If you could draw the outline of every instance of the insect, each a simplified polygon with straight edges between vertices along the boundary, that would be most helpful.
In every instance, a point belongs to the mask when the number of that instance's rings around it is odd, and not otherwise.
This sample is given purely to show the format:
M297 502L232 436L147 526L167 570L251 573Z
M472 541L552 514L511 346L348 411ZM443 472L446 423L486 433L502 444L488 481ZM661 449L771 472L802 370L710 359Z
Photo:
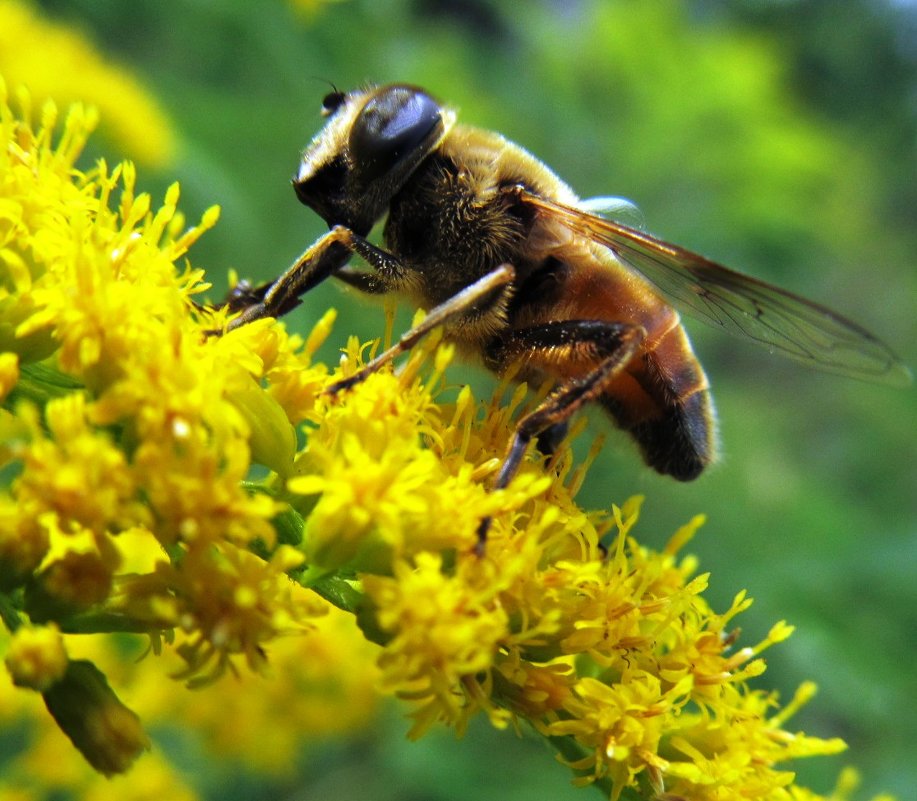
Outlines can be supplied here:
M457 124L456 113L419 87L397 84L327 94L322 105L326 123L305 150L293 185L299 200L319 214L331 227L275 281L261 286L237 285L228 304L242 313L228 324L230 329L264 316L280 316L299 304L301 296L331 275L367 294L397 293L429 311L425 319L353 376L331 387L333 393L354 385L408 349L433 328L443 325L459 349L498 374L518 364L518 381L554 380L555 390L519 421L493 486L503 488L512 480L532 439L547 450L575 412L587 403L597 402L636 441L648 466L681 481L694 480L716 457L713 405L708 381L680 321L679 310L812 367L874 381L904 384L910 373L887 346L863 328L824 307L630 227L591 213L594 203L582 200L543 163L497 133ZM383 248L365 238L384 216ZM355 254L373 269L356 269L347 265ZM482 544L491 521L484 520L478 532Z

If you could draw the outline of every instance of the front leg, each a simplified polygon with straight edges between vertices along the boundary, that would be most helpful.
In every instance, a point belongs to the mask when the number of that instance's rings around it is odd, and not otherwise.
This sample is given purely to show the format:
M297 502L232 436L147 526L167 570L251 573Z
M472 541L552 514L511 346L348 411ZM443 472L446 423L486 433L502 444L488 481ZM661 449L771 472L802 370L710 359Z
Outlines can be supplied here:
M279 317L296 307L302 296L330 276L340 274L353 254L359 255L376 269L376 273L366 275L365 287L356 281L350 281L353 285L375 293L387 291L401 280L405 271L396 257L373 245L344 226L336 226L312 245L278 278L272 283L253 288L244 283L231 292L226 304L232 309L243 308L242 313L228 324L227 331L264 317ZM364 275L357 273L348 273L348 275Z
M334 273L335 277L362 292L369 294L384 294L396 289L404 283L406 271L400 261L392 254L374 245L363 238L353 234L353 251L374 268L373 272L360 271L345 266Z

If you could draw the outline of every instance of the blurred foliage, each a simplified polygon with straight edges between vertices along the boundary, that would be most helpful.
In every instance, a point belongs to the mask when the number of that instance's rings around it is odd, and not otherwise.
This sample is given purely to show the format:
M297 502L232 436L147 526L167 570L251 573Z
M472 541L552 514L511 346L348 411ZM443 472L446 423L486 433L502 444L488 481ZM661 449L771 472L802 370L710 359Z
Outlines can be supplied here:
M824 302L853 317L898 347L907 364L917 365L917 179L917 10L913 3L872 0L785 2L534 0L524 6L477 0L357 0L325 3L43 0L47 14L84 30L105 52L137 73L171 116L180 140L178 160L146 185L159 195L175 176L182 181L184 207L192 219L215 201L223 205L222 223L197 246L197 265L264 279L279 273L323 228L319 220L297 204L288 184L299 152L319 125L319 102L330 81L343 88L366 81L417 82L461 109L461 121L499 130L540 156L582 195L621 194L637 201L655 233ZM612 436L582 495L585 506L605 506L639 491L649 495L642 528L663 538L692 513L706 511L711 521L693 546L714 577L712 598L725 604L743 586L759 604L749 616L764 628L780 616L799 626L798 634L769 660L768 683L790 692L803 678L817 678L822 693L798 720L811 733L843 736L852 747L848 757L800 767L805 782L825 791L847 759L862 767L868 787L910 797L917 780L912 754L917 718L907 713L917 695L917 592L913 578L917 559L917 402L914 390L895 390L813 374L691 325L714 387L721 417L724 463L694 485L680 486L649 473L623 437ZM406 724L395 716L378 732L304 760L309 779L279 787L254 786L236 766L230 780L214 780L214 766L200 770L213 797L368 798L573 797L561 769L541 778L522 744L480 727L462 746L401 743ZM302 328L331 304L342 312L325 358L352 333L367 338L382 332L382 312L334 286L322 286L289 319ZM491 381L472 370L469 381Z

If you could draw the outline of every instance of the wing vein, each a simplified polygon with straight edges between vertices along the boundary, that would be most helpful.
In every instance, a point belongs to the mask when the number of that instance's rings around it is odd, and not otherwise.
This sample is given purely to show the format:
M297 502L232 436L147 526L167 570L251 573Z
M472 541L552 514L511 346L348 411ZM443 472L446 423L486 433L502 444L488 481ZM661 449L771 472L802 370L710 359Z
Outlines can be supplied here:
M910 383L910 372L888 346L862 327L825 307L758 279L732 270L695 253L614 221L592 215L582 210L546 199L521 188L516 188L519 199L579 234L609 249L620 263L642 275L666 302L689 316L814 368L870 381L901 385Z

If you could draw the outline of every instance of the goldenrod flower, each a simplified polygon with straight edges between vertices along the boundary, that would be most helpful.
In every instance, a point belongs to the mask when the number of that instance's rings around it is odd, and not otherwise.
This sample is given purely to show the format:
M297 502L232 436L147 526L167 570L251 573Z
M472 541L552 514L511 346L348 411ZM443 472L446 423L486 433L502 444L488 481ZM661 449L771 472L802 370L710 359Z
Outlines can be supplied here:
M28 612L40 619L106 604L120 557L114 540L120 532L141 527L171 550L170 566L158 565L145 581L118 581L119 594L108 603L110 613L128 616L132 609L159 610L141 618L150 627L179 624L197 637L185 650L191 670L225 666L228 654L242 654L257 663L261 641L302 623L308 604L293 599L288 586L271 587L302 558L280 550L266 563L237 546L275 545L269 518L281 508L266 493L249 493L242 485L250 466L250 447L257 447L268 462L292 465L295 446L292 424L273 397L258 389L256 381L276 368L291 372L288 345L247 347L259 327L220 339L208 339L190 316L191 296L204 288L199 273L174 267L202 229L181 232L183 220L176 210L178 187L170 189L164 207L151 214L149 197L134 194L134 171L127 165L72 176L73 162L90 123L78 107L68 117L64 137L55 150L47 146L56 114L50 105L45 113L46 126L33 133L4 107L2 121L9 146L3 153L10 240L4 252L12 335L9 345L23 361L24 378L10 395L23 438L11 441L11 455L22 467L12 489L22 515L9 514L1 555L12 578L38 566ZM48 389L48 370L73 380L74 388L46 402L41 418L23 402ZM109 197L120 188L118 211L108 210ZM205 214L204 228L216 222L216 209ZM297 403L296 392L287 391L288 403ZM245 348L246 358L228 358ZM51 350L53 360L37 364Z
M704 600L707 578L681 550L703 521L695 517L659 553L642 547L633 535L642 499L635 498L608 512L586 513L573 500L585 467L574 470L566 448L546 462L529 459L507 489L489 493L486 480L497 470L526 389L500 390L485 407L444 377L453 351L432 338L414 350L397 372L383 371L334 398L324 388L360 367L369 347L351 340L336 372L312 361L333 317L325 315L307 337L290 336L277 321L263 320L216 337L227 316L195 302L207 286L202 273L183 259L199 235L217 221L212 208L197 227L186 228L173 185L160 208L138 190L130 164L81 170L75 162L93 120L79 105L71 110L55 143L56 109L46 104L38 128L11 112L0 83L0 347L0 375L6 395L0 419L0 452L11 484L0 495L0 618L16 636L6 660L15 683L41 690L55 720L94 767L105 774L124 771L148 743L137 717L117 699L98 663L117 684L134 684L145 718L173 710L208 733L216 748L237 754L264 731L277 748L261 767L278 771L303 730L326 731L366 721L370 682L412 703L413 737L442 721L460 731L481 711L498 727L527 723L549 741L582 784L595 784L612 798L819 799L794 783L788 760L842 750L843 743L786 731L788 717L813 693L809 684L781 710L776 694L748 687L765 669L759 653L788 636L792 628L781 622L756 646L738 647L732 621L751 604L742 592L723 613ZM167 673L218 697L220 674L241 665L246 692L232 691L233 707L181 702L184 687L159 679ZM130 669L104 636L113 631L145 635L157 656ZM481 518L494 518L484 554L474 546ZM304 711L287 698L324 699ZM279 674L280 694L266 684L269 667ZM43 641L57 630L64 633L58 650ZM227 741L227 718L243 720ZM366 640L352 646L357 622ZM265 709L288 721L278 728Z
M17 0L0 0L0 72L8 81L25 84L37 102L52 97L61 102L88 102L101 109L105 122L105 132L113 142L136 159L154 166L162 166L172 158L175 148L175 135L163 109L124 68L110 63L81 32L46 18L35 9L34 4Z
M62 636L56 625L45 626L22 626L13 635L4 661L15 685L41 691L46 690L63 677L68 665L68 659Z
M403 562L396 563L393 577L366 576L363 583L376 624L387 635L391 635L379 660L383 689L427 702L426 713L417 713L418 722L411 734L417 737L436 718L461 725L480 700L476 696L477 686L470 692L462 691L491 669L495 653L508 638L509 624L506 611L495 603L498 588L481 586L491 575L485 571L476 582L473 563L465 562L457 575L444 574L441 555L425 552L418 554L414 564Z

